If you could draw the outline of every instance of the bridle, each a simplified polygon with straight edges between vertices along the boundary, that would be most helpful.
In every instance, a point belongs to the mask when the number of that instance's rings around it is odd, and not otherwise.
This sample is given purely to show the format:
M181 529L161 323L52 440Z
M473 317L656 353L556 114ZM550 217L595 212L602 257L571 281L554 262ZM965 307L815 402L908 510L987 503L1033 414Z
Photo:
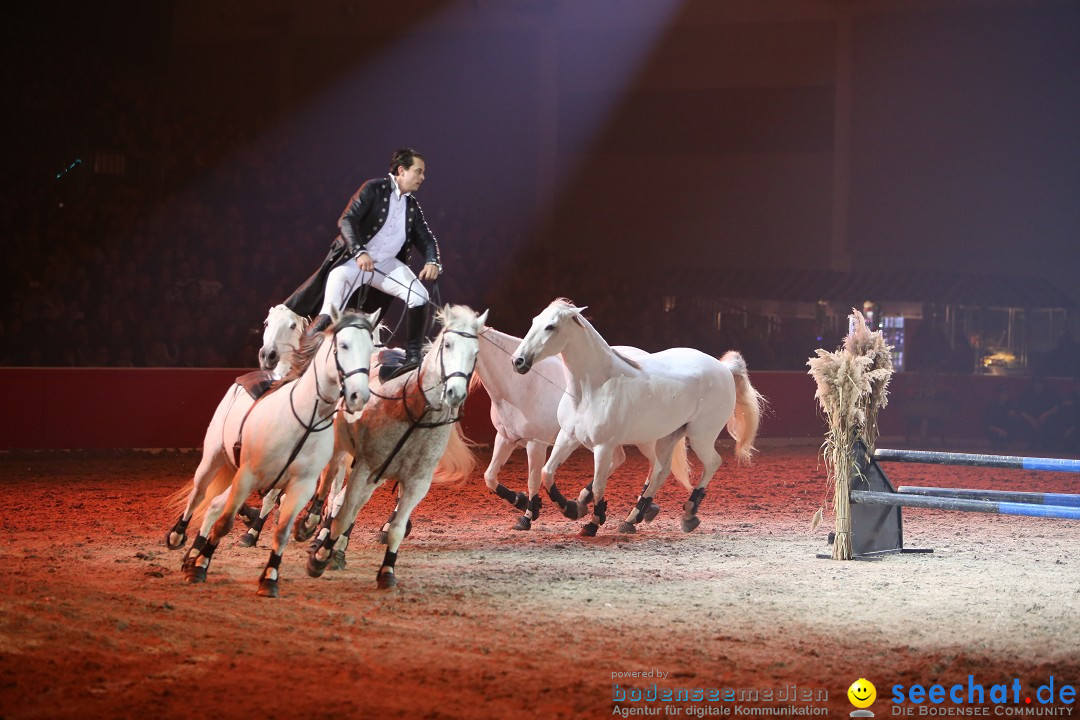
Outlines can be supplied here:
M370 375L370 367L359 367L346 372L340 362L338 354L337 335L341 330L354 327L368 332L371 337L374 333L371 323L359 315L349 316L335 325L332 337L335 366L338 377L340 389L337 397L328 401L323 395L318 381L319 373L317 369L313 369L316 388L316 395L320 401L332 406L331 412L323 418L316 420L319 404L318 402L313 403L311 418L306 422L301 418L296 409L293 396L298 383L293 382L289 397L290 408L294 417L305 430L291 452L287 461L272 483L259 494L264 496L275 489L288 468L298 455L307 439L310 435L327 429L333 425L339 402L345 393L345 382L348 378L360 373ZM313 364L317 358L312 360Z
M407 389L408 379L403 383L400 397L379 395L375 390L371 393L382 399L389 400L400 400L410 422L409 426L379 468L372 472L368 479L369 485L378 483L398 453L416 429L421 428L430 429L452 424L460 421L463 403L456 413L451 413L446 419L426 422L424 420L431 411L442 410L442 406L433 406L422 386L422 376L423 364L409 375L415 374L417 388L424 401L424 408L419 416L414 416L409 407ZM441 378L439 382L429 387L429 390L446 384L450 379L457 377L465 379L468 385L475 370L475 359L472 367L468 373L457 371L446 373L443 351L444 343L440 339L438 355ZM472 339L478 339L478 335L455 329L444 328L442 334L453 334ZM354 466L357 461L354 456Z

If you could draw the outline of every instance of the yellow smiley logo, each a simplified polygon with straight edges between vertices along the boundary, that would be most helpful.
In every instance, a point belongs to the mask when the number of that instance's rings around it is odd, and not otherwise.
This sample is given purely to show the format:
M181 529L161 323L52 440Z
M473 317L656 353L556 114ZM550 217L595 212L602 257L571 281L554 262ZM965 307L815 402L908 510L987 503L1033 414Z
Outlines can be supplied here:
M862 709L866 708L873 704L876 698L876 689L874 685L864 678L860 678L851 685L848 690L848 697L853 706Z

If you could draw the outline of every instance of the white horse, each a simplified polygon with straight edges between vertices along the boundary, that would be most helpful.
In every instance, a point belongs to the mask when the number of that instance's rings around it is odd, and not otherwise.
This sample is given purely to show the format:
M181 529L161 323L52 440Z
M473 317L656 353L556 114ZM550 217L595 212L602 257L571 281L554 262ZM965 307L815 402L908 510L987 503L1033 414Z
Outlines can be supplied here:
M331 516L340 506L344 498L345 479L348 465L358 452L357 439L362 429L358 417L340 409L335 421L335 445L332 457L321 477L314 497L309 505L300 513L294 526L294 539L301 541L309 540L321 526L327 527ZM460 423L452 423L446 448L434 471L434 483L453 482L467 478L475 468L475 456L462 432ZM372 363L373 372L388 363L397 365L405 355L401 349L386 348L377 352ZM329 570L340 570L346 566L344 550L334 550ZM388 527L399 510L396 506L377 535L377 542L386 544ZM411 520L406 522L405 539L410 535ZM351 527L345 531L346 538L351 537ZM468 389L476 382L475 377Z
M525 512L514 525L515 530L529 530L540 512L540 473L546 457L546 451L554 442L559 430L557 408L565 392L565 380L561 361L554 357L541 360L527 376L517 375L507 361L521 339L488 326L481 334L473 384L482 384L490 397L490 415L496 434L492 456L484 477L487 487L514 507ZM352 454L351 437L339 431L335 454L322 478L311 505L299 514L293 536L299 541L310 539L323 519L322 515L329 495L339 496L345 475L344 459ZM498 474L513 451L519 447L525 447L528 459L528 485L531 494L512 491L498 481ZM677 443L673 457L672 472L687 489L691 490L685 443ZM463 453L456 445L467 442L455 425L444 459L453 460ZM377 536L377 541L385 544L387 530L397 512L396 506ZM645 355L645 350L619 345L616 350L631 356ZM335 552L329 570L341 569L344 565L343 553ZM614 464L617 468L625 461L625 453L620 445L615 451ZM651 521L659 511L659 507L651 503L645 514L645 521ZM441 463L435 473L460 474L460 469L445 467ZM412 525L407 523L405 537L409 535Z
M227 494L219 492L229 485L229 473L219 472L207 489L214 501L209 503L199 535L184 560L183 569L188 583L205 582L207 569L220 540L230 531L237 511L253 491L281 491L282 503L270 558L260 578L258 595L278 597L278 569L296 514L309 501L319 475L329 459L333 446L333 433L322 432L330 428L340 401L352 412L360 411L369 398L369 365L374 346L372 337L377 317L356 313L333 313L331 327L306 341L298 354L298 365L277 391L265 395L242 416L232 412L225 418L225 436L241 438L240 461Z
M567 388L562 362L556 357L542 358L534 364L530 373L523 376L515 373L508 359L522 339L489 327L482 334L476 370L476 375L491 399L490 415L496 434L490 463L484 474L485 483L490 490L524 513L513 529L528 530L539 514L541 473L547 450L555 441L560 428L557 411ZM510 490L498 481L499 472L515 449L523 446L526 451L528 463L528 495ZM672 461L673 474L689 491L690 486L685 443L676 443ZM615 351L631 357L645 356L646 351L627 346L616 346ZM614 450L613 469L619 467L627 457L621 445ZM653 503L646 511L645 519L650 522L660 509Z
M564 300L555 300L533 320L529 331L512 356L514 370L525 374L541 359L561 354L568 388L558 410L560 430L552 451L542 471L542 481L552 499L571 520L583 516L591 499L596 498L592 520L582 528L582 535L592 536L606 519L606 503L603 496L617 445L635 444L653 465L644 489L619 531L633 532L669 472L673 448L684 436L704 466L700 480L683 507L682 529L689 533L701 523L696 513L707 486L722 460L714 445L725 424L736 443L736 458L747 463L752 453L764 398L749 383L744 360L736 351L727 352L721 361L691 348L674 348L632 359L612 349L575 306ZM582 490L577 501L568 501L554 485L554 471L582 444L594 453L594 473L591 487Z
M241 378L229 388L219 403L204 436L202 457L193 479L193 488L187 496L187 502L177 521L167 534L165 540L167 547L174 550L182 548L187 542L186 531L195 507L202 502L207 487L214 476L226 466L237 469L232 454L234 438L227 441L224 430L226 417L230 414L243 416L256 400L239 381L250 377L250 374ZM292 370L295 355L308 321L282 305L271 307L264 322L263 343L258 353L263 379L267 384L283 378ZM268 513L276 497L268 496L264 504Z
M258 357L261 369L272 373L276 379L283 379L291 371L294 354L299 347L301 338L308 324L307 319L296 314L283 304L279 304L270 309L264 323L263 342L258 352Z
M320 577L330 563L335 551L343 552L348 541L347 532L375 489L391 478L397 479L400 493L398 508L387 530L387 549L377 579L379 589L397 585L394 567L411 513L430 489L437 463L447 450L452 425L459 420L478 353L478 337L484 326L488 312L478 315L466 306L445 306L437 317L444 327L432 344L419 368L401 376L389 380L373 391L373 399L356 421L349 424L354 460L341 504L327 525L321 529L310 552L307 571L312 577ZM460 447L471 454L467 444Z

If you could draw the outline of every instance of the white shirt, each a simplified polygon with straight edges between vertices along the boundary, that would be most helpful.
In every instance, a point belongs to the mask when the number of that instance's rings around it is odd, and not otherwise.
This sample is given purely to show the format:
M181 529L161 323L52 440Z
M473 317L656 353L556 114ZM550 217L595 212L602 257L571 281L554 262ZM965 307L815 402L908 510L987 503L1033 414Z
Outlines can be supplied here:
M378 263L394 257L400 252L406 241L406 199L411 193L401 193L395 178L390 175L394 190L385 204L386 220L382 227L366 244L366 251L374 262ZM377 209L382 212L382 207Z

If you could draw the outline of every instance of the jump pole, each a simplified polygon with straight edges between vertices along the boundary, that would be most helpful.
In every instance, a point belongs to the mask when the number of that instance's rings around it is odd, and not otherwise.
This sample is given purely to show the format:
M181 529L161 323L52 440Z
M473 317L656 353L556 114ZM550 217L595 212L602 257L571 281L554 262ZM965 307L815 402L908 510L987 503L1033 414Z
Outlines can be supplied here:
M852 503L933 509L1021 516L1069 519L1080 519L1080 507L1070 507L1025 503L1005 502L977 499L961 499L948 497L927 495L906 495L902 493L894 493L852 490L851 495Z
M850 481L852 546L853 556L866 558L887 554L933 551L904 548L901 509L907 507L1063 519L1080 519L1080 495L925 487L894 487L877 461L889 461L1068 472L1080 472L1080 461L1049 458L1032 458L907 450L877 449L871 457L862 443L857 442L853 450L855 471Z
M1022 503L1040 505L1080 508L1080 495L1056 493L1047 493L1008 491L910 486L901 486L896 489L899 494L930 496L962 499L969 500L984 500L1011 503Z
M1027 457L996 455L889 449L880 448L875 451L873 459L881 461L895 461L915 463L1017 469L1041 471L1071 472L1075 473L1080 472L1080 460L1070 459Z

